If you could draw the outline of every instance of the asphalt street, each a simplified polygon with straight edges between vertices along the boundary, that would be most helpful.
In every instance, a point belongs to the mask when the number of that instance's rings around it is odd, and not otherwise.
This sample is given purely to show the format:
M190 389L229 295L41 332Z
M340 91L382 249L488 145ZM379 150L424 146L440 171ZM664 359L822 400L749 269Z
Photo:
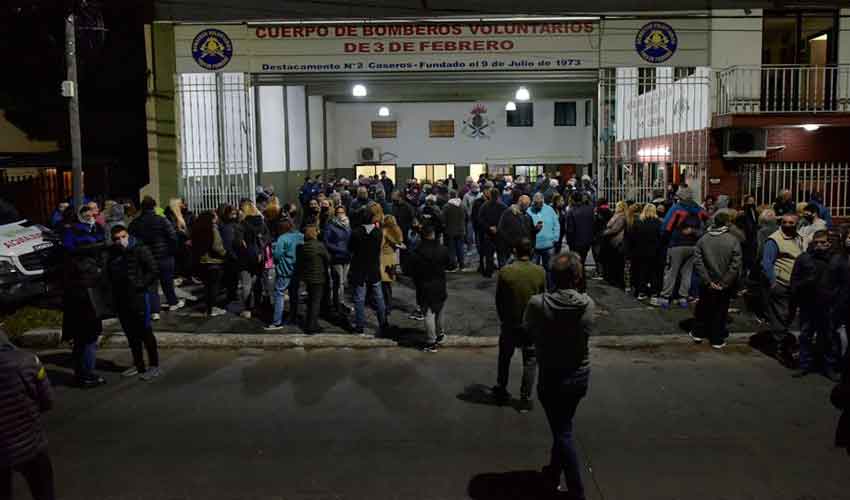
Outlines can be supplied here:
M164 351L163 376L151 383L119 378L130 357L126 351L107 351L98 355L109 384L89 391L69 387L68 351L42 352L57 390L57 408L46 418L60 497L65 500L198 499L284 499L288 500L363 499L464 499L489 500L539 498L536 472L547 458L550 439L542 409L523 415L509 407L493 406L482 389L495 381L495 349L444 349L433 355L402 347L370 350L330 349L318 350ZM837 415L828 402L831 384L820 376L796 380L774 361L743 347L719 353L701 345L643 350L595 349L590 394L579 408L576 424L580 453L585 462L584 477L591 499L686 500L837 500L850 498L849 457L831 446ZM515 357L510 391L518 393L520 362ZM17 498L28 498L21 480L16 478Z

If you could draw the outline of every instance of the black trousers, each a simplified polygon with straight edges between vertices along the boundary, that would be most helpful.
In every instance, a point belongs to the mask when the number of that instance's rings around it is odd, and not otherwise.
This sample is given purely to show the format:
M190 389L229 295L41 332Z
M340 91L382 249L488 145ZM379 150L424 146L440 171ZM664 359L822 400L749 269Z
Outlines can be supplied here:
M307 315L305 328L308 333L320 329L318 319L321 308L322 301L324 296L325 284L310 284L306 286L307 295Z
M206 310L207 314L212 313L212 308L217 306L218 302L218 297L224 272L223 267L217 264L205 264L205 274L204 278L205 282Z
M636 296L640 294L651 295L660 293L660 283L658 270L659 268L659 260L657 256L650 257L632 257L631 272L633 294Z
M702 338L708 338L713 345L720 345L728 336L727 323L728 311L732 294L729 289L719 290L712 289L709 284L701 284L699 294L700 299L695 310L694 334Z
M385 307L387 318L391 312L392 308L391 306L392 302L392 282L388 282L382 281L382 290L384 298Z
M13 472L19 472L25 479L28 484L33 500L55 500L54 482L52 464L46 449L29 461L10 467L5 468L5 470L0 471L0 500L12 500L12 478Z
M120 323L127 337L128 342L132 355L134 364L139 372L144 372L146 369L143 353L143 346L147 353L150 366L155 367L159 366L158 347L149 319L145 311L119 310L118 314Z
M510 327L502 324L499 340L497 384L503 388L507 388L509 376L511 360L516 349L522 348L523 368L520 397L526 399L531 398L531 393L536 379L537 367L537 361L535 345L526 330L521 327Z

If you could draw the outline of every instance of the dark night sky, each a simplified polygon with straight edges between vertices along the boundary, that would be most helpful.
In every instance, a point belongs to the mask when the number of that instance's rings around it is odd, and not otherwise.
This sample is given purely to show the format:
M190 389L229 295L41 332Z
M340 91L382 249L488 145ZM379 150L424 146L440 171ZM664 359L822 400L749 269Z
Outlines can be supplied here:
M150 18L149 0L109 0L89 3L83 8L77 3L80 26L104 27L106 31L81 29L78 38L78 66L84 161L108 162L114 165L111 177L114 194L132 194L147 182L147 152L145 126L146 71L143 26ZM3 55L4 76L0 80L0 108L5 110L8 118L32 138L42 140L58 140L66 149L68 134L67 104L60 94L60 82L65 79L64 36L64 15L71 6L72 1L42 0L12 0L8 5L0 6L0 51Z

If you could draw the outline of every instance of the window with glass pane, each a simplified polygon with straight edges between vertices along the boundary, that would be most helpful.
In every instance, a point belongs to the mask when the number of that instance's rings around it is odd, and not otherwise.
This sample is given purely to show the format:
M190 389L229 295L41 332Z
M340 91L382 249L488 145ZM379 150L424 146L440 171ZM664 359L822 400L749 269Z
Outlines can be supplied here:
M576 126L577 122L576 113L576 102L570 101L566 102L555 102L554 107L554 126L558 127L561 126Z
M533 127L533 103L516 103L516 111L506 111L506 123L508 127Z
M526 178L526 182L532 183L537 181L537 180L542 174L544 170L544 165L517 165L514 167L515 177L523 176Z
M439 180L445 180L450 175L454 176L455 164L413 164L414 176L421 183L426 182L433 183Z
M656 68L638 68L638 94L640 95L651 91L655 89L657 84L656 79Z
M486 174L487 170L487 166L486 163L474 163L470 165L470 171L469 176L473 178L477 182L479 178L482 174Z

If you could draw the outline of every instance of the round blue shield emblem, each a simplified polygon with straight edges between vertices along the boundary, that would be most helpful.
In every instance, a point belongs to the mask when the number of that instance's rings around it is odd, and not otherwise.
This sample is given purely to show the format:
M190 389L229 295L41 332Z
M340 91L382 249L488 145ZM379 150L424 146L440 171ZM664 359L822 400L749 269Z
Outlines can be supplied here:
M216 29L205 29L199 33L193 40L191 48L193 57L200 67L209 70L219 70L228 64L232 57L233 53L233 45L231 40L223 31Z
M651 63L661 63L666 61L672 57L677 49L678 45L678 41L676 33L670 25L662 22L650 22L642 27L637 34L635 41L635 46L637 51L641 58Z

